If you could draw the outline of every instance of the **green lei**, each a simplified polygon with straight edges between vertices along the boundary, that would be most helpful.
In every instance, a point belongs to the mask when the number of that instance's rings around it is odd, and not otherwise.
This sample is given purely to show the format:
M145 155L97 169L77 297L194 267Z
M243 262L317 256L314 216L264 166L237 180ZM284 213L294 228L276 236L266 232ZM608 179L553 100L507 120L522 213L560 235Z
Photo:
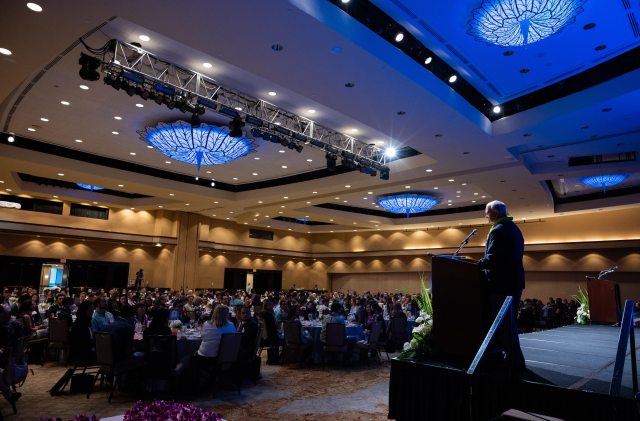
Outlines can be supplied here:
M497 225L505 221L512 221L514 217L510 216L506 216L502 218L501 218L493 224L487 236L487 240L488 239L491 232Z

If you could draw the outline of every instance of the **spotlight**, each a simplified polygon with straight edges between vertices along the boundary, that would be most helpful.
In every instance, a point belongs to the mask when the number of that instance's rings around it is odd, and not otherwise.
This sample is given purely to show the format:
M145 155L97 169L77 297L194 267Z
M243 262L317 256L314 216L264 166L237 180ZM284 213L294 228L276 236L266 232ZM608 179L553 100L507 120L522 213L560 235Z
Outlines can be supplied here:
M255 128L251 130L251 133L254 138L260 138L262 135L262 133L260 129Z
M185 100L184 100L178 104L178 108L181 112L186 113L189 109L190 104Z
M336 162L337 158L335 155L328 153L326 153L325 158L326 156L327 166L327 170L332 171L334 171L336 167Z
M277 135L273 135L270 137L270 141L273 143L278 143L279 141L279 137Z
M317 140L312 140L311 143L313 145L320 148L324 148L325 144L324 142Z
M241 128L245 126L244 122L238 119L234 119L229 124L229 126L232 130L229 132L229 136L235 138L239 138L243 137L243 134Z
M171 87L164 86L160 84L155 84L154 89L159 92L162 92L170 96L175 94L175 89Z
M114 87L113 86L113 85L116 79L114 75L111 74L104 78L103 81L106 85Z
M341 165L345 167L351 167L349 166L353 163L350 159L344 158L341 161Z
M252 125L260 127L263 126L263 121L252 117L249 115L248 114L245 118L245 122Z
M359 164L358 169L360 172L361 173L365 173L367 172L367 168L361 165L360 166Z
M262 136L263 140L268 141L272 140L271 139L271 135L268 133L264 133Z
M296 144L294 142L290 141L289 140L288 148L294 150L292 149L296 148Z
M142 87L137 87L134 92L144 100L148 100L149 96L150 96L150 92L149 90Z
M168 109L173 110L176 106L176 102L175 100L165 96L163 99L163 102L167 105ZM160 94L159 97L161 96Z
M303 145L299 144L295 147L295 148L298 153L301 153L304 147Z
M136 92L136 88L134 85L130 85L129 83L125 81L123 84L123 89L124 87L126 92L131 98ZM125 85L126 83L126 87Z
M116 90L120 90L122 83L123 82L121 78L117 78L113 83L112 87Z
M396 156L396 149L392 147L390 147L385 150L385 154L386 156L391 158Z
M195 111L194 112L200 116L204 115L205 114L205 110L204 107L196 107Z
M371 176L374 177L377 175L377 174L376 170L374 170L372 169L370 173Z
M101 65L101 61L97 58L89 56L81 52L81 56L79 60L79 63L82 67L79 72L79 74L83 80L91 81L95 81L100 79L100 75L96 69Z
M457 76L454 74L450 76L448 80L450 82L448 83L453 83L457 80Z
M380 179L383 180L389 180L389 168L385 167L384 169L380 171Z
M159 94L154 92L154 93L151 94L151 98L159 105L162 105L164 101L164 96L163 94Z
M194 112L192 115L190 123L193 129L194 128L198 128L201 126L201 122L200 118L198 114Z
M356 155L350 152L346 151L342 151L341 155L345 158L350 159L350 160L354 159Z
M493 109L493 113L497 113L496 114L501 112L501 107L499 106L495 106Z
M389 29L389 33L391 37L396 41L394 42L401 42L404 38L404 34L400 27L396 27L394 26Z

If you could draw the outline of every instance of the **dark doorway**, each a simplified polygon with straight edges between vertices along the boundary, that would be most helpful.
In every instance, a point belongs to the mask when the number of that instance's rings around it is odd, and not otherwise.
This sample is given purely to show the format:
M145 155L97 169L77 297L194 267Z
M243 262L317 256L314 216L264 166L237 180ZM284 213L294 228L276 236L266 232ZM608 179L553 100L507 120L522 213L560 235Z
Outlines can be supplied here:
M224 288L230 292L233 293L238 290L244 290L246 287L246 282L247 274L248 270L244 269L226 268L225 269Z
M282 271L257 270L254 274L254 283L253 287L258 294L262 294L266 291L280 291L282 287Z

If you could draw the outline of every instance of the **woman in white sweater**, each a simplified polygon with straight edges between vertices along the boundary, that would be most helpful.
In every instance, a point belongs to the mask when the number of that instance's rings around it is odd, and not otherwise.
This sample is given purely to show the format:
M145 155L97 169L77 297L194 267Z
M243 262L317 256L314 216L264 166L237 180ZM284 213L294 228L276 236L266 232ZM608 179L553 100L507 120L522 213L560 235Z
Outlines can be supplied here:
M202 342L197 352L198 355L202 357L213 358L217 357L220 345L222 334L229 333L235 333L235 328L233 324L228 321L229 308L224 305L218 305L214 310L210 320L204 323L201 332Z

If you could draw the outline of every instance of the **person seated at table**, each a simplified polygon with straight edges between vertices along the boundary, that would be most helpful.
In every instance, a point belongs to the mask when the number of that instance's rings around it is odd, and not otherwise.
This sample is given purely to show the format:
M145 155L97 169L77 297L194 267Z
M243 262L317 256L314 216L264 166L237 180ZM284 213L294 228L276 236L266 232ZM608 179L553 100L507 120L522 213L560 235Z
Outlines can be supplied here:
M19 301L20 305L20 312L17 318L22 321L25 327L26 335L33 339L37 337L37 331L46 328L45 326L37 326L33 318L33 312L36 311L33 303L31 299L28 295L24 295L21 297L22 301Z
M62 310L58 313L57 318L59 320L67 320L67 328L70 330L73 324L73 320L71 306L74 302L73 298L69 297L64 297L62 301Z
M238 361L250 361L255 352L255 343L259 328L258 324L252 316L250 307L242 307L239 311L239 316L240 322L236 330L242 334L242 338L240 348L238 354Z
M139 365L141 362L138 358L133 356L134 350L134 328L132 324L135 314L134 308L128 305L125 305L121 308L119 317L110 325L108 331L112 333L112 341L114 362L126 365Z
M365 310L365 314L363 326L364 331L368 334L370 330L372 325L377 321L377 315L374 308L374 304L376 306L378 305L374 302L369 301L366 305Z
M194 302L195 302L194 296L191 295L191 296L186 297L182 300L184 304L184 307L186 311L195 311L195 306Z
M301 310L299 306L292 306L287 318L287 322L301 322L302 320L301 314ZM301 338L304 344L310 341L313 341L313 337L308 331L301 327Z
M151 308L147 310L148 315L151 319L155 317L155 312L162 308L164 308L162 304L162 301L159 296L153 303L152 307Z
M37 293L33 292L30 295L33 304L35 308L35 310L33 314L32 313L33 319L36 325L41 325L43 321L39 311L39 296Z
M153 318L143 333L143 340L145 352L149 352L150 348L150 335L163 335L167 336L172 334L172 330L168 327L169 316L170 312L166 309L158 309L155 313Z
M316 320L319 316L318 312L316 308L315 302L311 301L307 302L306 307L304 313L304 319L307 320Z
M290 310L288 301L284 299L280 301L280 306L279 311L276 312L276 319L278 322L282 322L288 319L287 318L287 317Z
M16 321L11 319L11 315L10 310L5 307L0 307L0 367L6 367L11 352L6 352L8 348L15 346L17 340L24 336L24 329L23 325ZM5 384L4 376L0 376L0 391L5 399L11 403L14 403L23 395L19 392L15 392Z
M96 360L92 326L92 317L94 309L94 303L89 301L83 301L78 307L76 314L76 319L72 326L70 334L70 357L75 361L89 361Z
M170 312L177 312L177 320L180 320L183 324L184 325L188 325L190 320L190 317L186 315L186 311L184 307L184 305L182 301L179 300L175 302L175 307L171 308ZM175 317L174 313L171 317Z
M213 312L211 319L203 324L201 332L201 337L202 341L196 354L198 360L202 360L207 365L215 362L219 349L222 334L231 333L235 333L235 328L233 324L229 322L228 318L229 312L229 307L222 305L218 305Z
M229 316L229 320L233 323L235 328L237 329L241 322L241 319L240 314L243 307L242 305L236 305L232 307L234 308L233 309Z
M146 305L144 302L140 302L134 307L136 314L134 320L134 325L139 323L140 324L146 328L148 326L148 322L149 318L146 313Z
M108 300L106 297L102 297L98 300L95 300L95 306L96 308L92 316L92 328L94 332L107 332L110 326L115 320L112 314L107 311L108 304Z
M119 308L119 301L116 299L110 298L108 299L107 312L112 315L114 321L118 318L120 313Z
M386 322L384 318L384 308L377 304L373 306L374 312L375 310L376 317L375 321L377 322L381 322L380 339L381 337L380 341L384 341L383 340L382 338L386 338Z
M342 306L338 303L335 302L331 304L330 313L323 318L322 323L322 328L320 336L320 340L322 344L326 344L327 328L327 324L332 323L340 323L344 325L345 321L339 314L340 310ZM353 350L358 338L354 336L348 336L345 328L345 344L347 347L347 351L346 355L347 361L351 361L351 357L353 354Z

